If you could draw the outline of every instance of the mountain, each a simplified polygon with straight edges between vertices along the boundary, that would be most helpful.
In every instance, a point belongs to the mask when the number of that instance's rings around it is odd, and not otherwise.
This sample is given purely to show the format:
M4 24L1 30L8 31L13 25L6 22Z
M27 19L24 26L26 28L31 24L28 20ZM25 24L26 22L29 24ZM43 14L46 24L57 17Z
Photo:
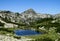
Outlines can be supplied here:
M37 20L40 20L46 18L60 18L60 14L54 15L54 16L49 14L45 14L37 13L32 9L28 9L28 10L23 11L25 12L20 13L16 12L16 13L9 11L5 11L7 10L1 11L0 9L0 20L4 21L4 22L9 23L16 25L19 25L24 24L22 25L26 24L29 24L29 22L33 22ZM0 21L0 22L1 22L2 21ZM4 24L5 24L6 23L4 23Z
M34 10L30 8L31 9L26 10L20 14L36 14L36 12Z

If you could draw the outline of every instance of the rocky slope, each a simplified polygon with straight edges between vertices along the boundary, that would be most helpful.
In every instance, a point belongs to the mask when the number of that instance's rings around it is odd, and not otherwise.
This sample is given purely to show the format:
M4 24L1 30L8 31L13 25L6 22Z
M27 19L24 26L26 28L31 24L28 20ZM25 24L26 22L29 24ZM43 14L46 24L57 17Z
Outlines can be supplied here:
M21 37L20 39L17 39L12 36L6 35L0 35L0 41L28 41L33 40L22 36Z

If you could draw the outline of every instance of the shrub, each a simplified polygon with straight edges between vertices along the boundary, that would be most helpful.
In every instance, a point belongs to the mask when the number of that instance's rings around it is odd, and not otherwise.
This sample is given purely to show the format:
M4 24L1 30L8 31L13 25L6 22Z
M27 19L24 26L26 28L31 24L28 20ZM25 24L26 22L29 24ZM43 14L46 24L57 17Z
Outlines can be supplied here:
M37 39L34 41L55 41L53 40L48 37L44 37L46 38Z
M21 39L21 37L19 36L12 36L17 39Z

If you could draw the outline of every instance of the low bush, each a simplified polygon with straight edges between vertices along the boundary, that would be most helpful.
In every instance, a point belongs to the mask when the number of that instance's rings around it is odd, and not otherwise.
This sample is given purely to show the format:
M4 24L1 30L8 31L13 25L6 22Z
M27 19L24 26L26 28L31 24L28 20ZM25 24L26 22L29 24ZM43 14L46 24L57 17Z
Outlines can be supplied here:
M19 36L12 36L17 39L21 39L21 37Z

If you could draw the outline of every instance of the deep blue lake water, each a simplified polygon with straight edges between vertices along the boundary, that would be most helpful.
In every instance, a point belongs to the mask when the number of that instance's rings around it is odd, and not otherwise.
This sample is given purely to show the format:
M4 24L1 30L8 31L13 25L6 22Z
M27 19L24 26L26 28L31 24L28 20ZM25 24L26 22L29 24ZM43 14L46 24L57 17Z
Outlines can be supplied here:
M16 35L22 36L27 35L31 35L42 34L41 32L37 32L33 30L16 30L14 31Z

